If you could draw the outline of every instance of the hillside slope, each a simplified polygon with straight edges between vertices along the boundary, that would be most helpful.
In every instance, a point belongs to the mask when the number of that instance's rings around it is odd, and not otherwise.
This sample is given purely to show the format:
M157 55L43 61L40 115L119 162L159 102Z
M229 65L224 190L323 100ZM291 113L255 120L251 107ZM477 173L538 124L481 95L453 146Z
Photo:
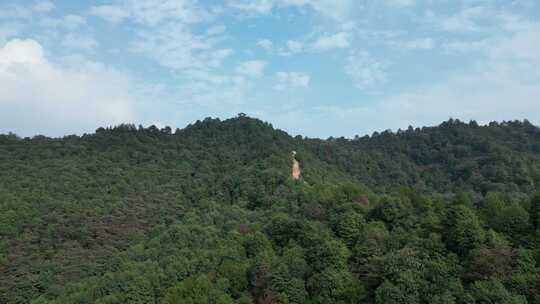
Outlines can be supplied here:
M533 301L538 282L536 267L538 241L535 227L540 226L540 213L531 197L540 183L540 131L528 122L512 122L482 127L451 120L437 127L377 134L352 140L342 138L325 140L294 138L262 121L246 117L222 121L209 118L174 132L168 128L139 128L129 125L97 130L95 134L54 139L39 136L31 139L20 139L13 135L0 135L0 303L133 303L182 303L193 288L213 297L196 303L330 303L362 298L369 302L386 303L384 292L395 292L385 282L398 283L382 270L381 258L399 260L405 256L431 263L433 258L447 266L443 272L451 284L448 295L439 294L432 285L418 286L418 301L434 296L459 302L474 296L475 288L498 288L511 299L522 295ZM512 278L475 274L471 254L482 254L473 250L485 250L512 259L522 258L529 269L527 285L509 288ZM449 231L469 220L472 235L469 243L447 238ZM292 180L290 153L294 150L302 167L302 184ZM456 213L456 223L442 221L452 212ZM431 280L428 273L417 273L417 280ZM501 214L513 214L510 222L497 218ZM473 285L475 281L487 282L485 287ZM367 248L361 247L368 239L373 243ZM515 264L510 271L519 272Z
M365 184L378 189L390 189L401 186L407 186L430 192L441 192L472 191L485 194L490 191L529 192L534 191L540 180L540 129L526 121L505 122L500 124L492 123L487 126L478 126L475 122L463 123L457 120L450 120L436 127L427 127L420 129L409 128L405 131L376 133L371 137L358 138L354 140L332 139L326 141L310 140L307 145L317 158L355 177Z

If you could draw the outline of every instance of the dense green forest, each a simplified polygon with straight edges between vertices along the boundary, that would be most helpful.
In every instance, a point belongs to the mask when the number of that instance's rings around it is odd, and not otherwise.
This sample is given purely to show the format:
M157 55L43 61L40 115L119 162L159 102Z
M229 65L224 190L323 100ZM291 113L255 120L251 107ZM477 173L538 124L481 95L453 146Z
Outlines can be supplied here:
M540 129L526 121L492 123L486 126L451 119L438 126L377 133L366 137L317 139L293 137L255 118L239 117L223 121L208 118L181 129L121 125L81 136L20 138L13 134L0 135L0 303L58 304L63 303L183 303L190 304L351 303L502 304L540 303ZM291 153L294 149L303 174L299 181L291 178Z

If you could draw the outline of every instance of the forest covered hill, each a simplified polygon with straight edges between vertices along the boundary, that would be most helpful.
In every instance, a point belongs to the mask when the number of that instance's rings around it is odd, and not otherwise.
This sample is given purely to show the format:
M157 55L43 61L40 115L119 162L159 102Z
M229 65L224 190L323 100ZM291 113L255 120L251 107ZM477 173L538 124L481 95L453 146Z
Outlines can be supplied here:
M381 132L366 137L317 139L293 137L265 122L247 116L224 120L208 118L178 130L123 125L80 136L20 138L13 134L0 135L0 303L322 303L540 303L540 186L540 129L526 121L492 123L487 126L451 120L434 127ZM301 166L301 178L297 182L291 178L292 150Z

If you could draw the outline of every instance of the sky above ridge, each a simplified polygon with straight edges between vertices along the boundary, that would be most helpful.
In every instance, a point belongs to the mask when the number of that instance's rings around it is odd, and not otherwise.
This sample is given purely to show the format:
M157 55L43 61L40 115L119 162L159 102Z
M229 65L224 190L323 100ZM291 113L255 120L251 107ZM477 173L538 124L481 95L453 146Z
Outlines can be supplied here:
M314 137L365 135L375 131L437 124L451 117L483 123L493 120L527 119L536 124L540 123L540 1L527 0L157 0L43 1L0 0L0 133L13 132L22 136L41 134L55 136L93 132L97 127L128 123L181 128L198 119L213 117L227 118L241 112L270 122L276 127L291 133Z

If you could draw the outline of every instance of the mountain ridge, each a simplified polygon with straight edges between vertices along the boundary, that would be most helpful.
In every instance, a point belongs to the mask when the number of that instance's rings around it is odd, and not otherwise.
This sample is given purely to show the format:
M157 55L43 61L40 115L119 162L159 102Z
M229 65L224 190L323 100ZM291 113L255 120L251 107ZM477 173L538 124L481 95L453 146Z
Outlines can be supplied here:
M19 139L28 144L43 141L53 141L60 145L64 142L93 143L100 149L111 149L117 145L134 145L135 155L137 147L143 148L144 142L137 142L144 134L155 140L172 143L177 143L194 151L207 148L218 149L232 145L240 151L229 151L228 155L237 155L248 162L250 153L266 159L278 155L280 164L266 167L284 169L285 155L297 150L300 158L308 158L308 163L318 163L315 167L325 167L327 172L333 171L333 175L345 174L347 179L354 179L369 186L383 190L380 186L389 182L395 187L404 186L440 192L453 191L448 185L434 185L429 180L431 171L444 176L448 184L457 182L464 183L472 180L473 187L468 190L484 194L497 188L497 184L507 184L511 181L520 191L531 192L533 187L525 188L538 182L540 173L533 163L537 160L536 154L540 151L540 129L527 121L493 122L485 126L480 126L475 122L465 123L452 119L436 127L410 128L404 131L391 132L387 131L353 139L340 138L318 139L294 137L266 122L245 116L224 120L208 118L196 122L174 132L168 127L160 129L154 126L144 128L133 125L120 125L116 127L96 129L96 133L54 139L41 136ZM496 172L487 172L490 162L502 161L508 163L515 152L527 156L517 167L527 172L507 172L498 177ZM318 182L323 179L321 170L315 170L311 176ZM0 135L0 144L9 138L16 139L15 135ZM483 184L474 178L480 176L483 180L486 175L491 184ZM310 179L309 165L306 174ZM381 173L393 178L381 177Z
M332 277L358 286L347 291L351 297L360 297L362 287L369 291L363 295L374 302L380 282L358 281L369 265L375 267L380 255L368 265L360 247L371 228L379 235L394 235L397 248L402 251L399 230L418 234L419 242L435 242L448 250L444 258L452 265L453 253L465 259L474 246L457 239L448 239L456 224L444 221L447 214L454 214L458 223L470 216L471 242L493 247L492 242L504 242L533 251L540 247L533 228L539 222L532 199L540 181L540 131L527 121L493 123L487 126L450 120L437 127L378 133L370 137L318 139L294 137L258 119L240 117L222 121L208 118L174 132L169 128L140 128L130 125L98 129L95 134L50 139L46 137L18 138L14 135L0 135L0 258L0 302L15 303L79 303L79 294L90 302L105 300L95 290L102 289L123 299L113 303L127 302L130 294L99 285L111 273L116 280L132 282L124 276L133 264L144 273L146 259L159 264L157 273L171 271L168 265L182 255L179 248L193 255L190 266L182 271L227 277L230 283L250 277L261 259L267 259L252 251L269 243L271 255L281 258L287 248L301 252L310 268L294 279L304 281L296 296L318 303L332 303L314 287ZM278 291L293 300L293 295L261 277L261 284L251 281L234 290L234 284L225 289L237 304L243 296L262 302L267 292L278 298ZM159 295L154 301L168 303L164 295L181 293L168 288L186 288L183 283L217 288L217 281L182 275L174 279L167 273L170 282L151 292ZM229 266L246 275L232 279L217 261L231 254L242 263ZM302 183L291 178L291 151L295 151L302 170ZM500 234L487 242L490 229ZM382 251L402 256L388 247ZM181 235L182 242L174 241L174 235ZM196 260L198 255L208 257L205 261ZM250 265L248 269L238 270L239 265ZM151 250L157 246L164 256ZM233 255L225 247L237 248ZM324 260L335 255L339 261ZM207 265L196 271L189 267ZM477 276L472 270L462 275ZM431 239L431 234L438 235L439 240ZM221 248L222 241L231 244ZM466 280L462 285L471 288Z

